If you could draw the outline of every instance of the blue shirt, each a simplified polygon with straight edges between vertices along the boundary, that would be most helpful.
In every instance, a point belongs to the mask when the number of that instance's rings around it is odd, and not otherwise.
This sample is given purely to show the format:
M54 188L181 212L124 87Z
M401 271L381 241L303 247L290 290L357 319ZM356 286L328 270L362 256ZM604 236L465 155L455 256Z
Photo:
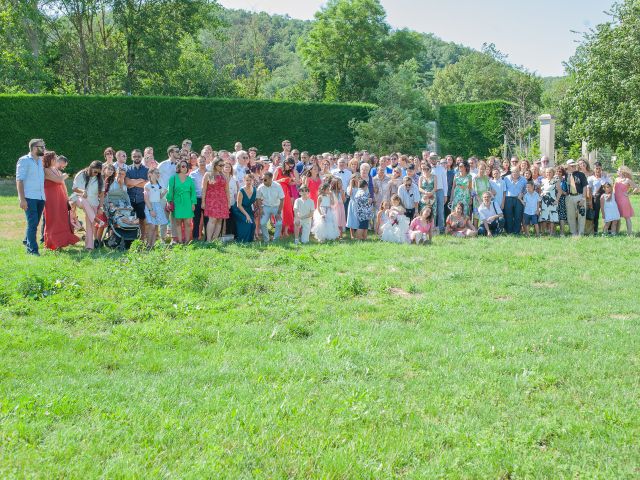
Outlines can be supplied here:
M16 166L16 180L19 180L23 182L25 198L37 200L45 200L44 183L44 170L41 158L33 158L30 153L20 158L19 159Z
M527 182L525 178L521 176L518 180L514 182L510 175L506 177L505 176L504 180L506 192L506 197L517 197L521 195L525 190L526 184Z
M139 167L132 165L127 168L126 178L133 179L141 179L148 180L148 173L149 169L141 164ZM144 202L144 187L128 187L127 191L128 191L129 196L132 203L140 203Z

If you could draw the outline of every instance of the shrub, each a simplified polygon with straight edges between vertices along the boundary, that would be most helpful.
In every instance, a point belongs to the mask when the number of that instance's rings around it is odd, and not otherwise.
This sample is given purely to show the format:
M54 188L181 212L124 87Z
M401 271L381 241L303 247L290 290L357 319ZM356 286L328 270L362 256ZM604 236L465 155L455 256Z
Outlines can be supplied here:
M439 145L440 152L444 155L449 154L469 157L473 155L484 157L490 155L490 150L500 147L504 141L504 123L511 104L503 101L492 101L488 102L466 103L441 106L438 113Z
M289 138L295 147L318 153L330 150L352 151L354 140L348 125L351 120L365 120L373 106L358 104L319 104L265 101L261 100L147 97L63 96L31 95L0 95L0 175L14 175L16 159L26 153L29 139L37 137L45 138L48 148L68 157L70 161L69 171L77 171L93 160L103 160L102 151L109 146L129 152L134 148L154 147L157 161L166 158L166 146L179 143L186 138L192 139L195 149L209 143L216 149L231 149L235 141L241 140L245 147L256 146L262 154L270 155L274 151L281 151L280 141Z

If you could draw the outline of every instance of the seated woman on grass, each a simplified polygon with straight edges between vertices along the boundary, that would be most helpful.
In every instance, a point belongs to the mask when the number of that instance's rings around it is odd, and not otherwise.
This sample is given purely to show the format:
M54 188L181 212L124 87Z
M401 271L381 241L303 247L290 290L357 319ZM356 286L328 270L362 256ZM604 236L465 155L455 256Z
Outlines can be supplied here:
M448 217L446 221L446 233L461 238L477 236L477 232L468 216L466 216L464 212L465 208L465 203L461 202L457 202L453 211Z

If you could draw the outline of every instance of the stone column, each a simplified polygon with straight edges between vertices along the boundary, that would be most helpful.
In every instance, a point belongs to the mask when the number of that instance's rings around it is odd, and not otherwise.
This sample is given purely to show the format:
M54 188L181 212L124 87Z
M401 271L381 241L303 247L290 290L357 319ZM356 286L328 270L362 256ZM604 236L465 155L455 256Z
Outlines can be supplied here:
M539 117L540 125L540 148L543 155L549 157L549 165L555 165L555 118L549 114L544 114Z
M592 169L594 165L594 164L597 160L597 150L590 151L589 146L587 141L583 140L582 143L582 157L586 159L591 167Z

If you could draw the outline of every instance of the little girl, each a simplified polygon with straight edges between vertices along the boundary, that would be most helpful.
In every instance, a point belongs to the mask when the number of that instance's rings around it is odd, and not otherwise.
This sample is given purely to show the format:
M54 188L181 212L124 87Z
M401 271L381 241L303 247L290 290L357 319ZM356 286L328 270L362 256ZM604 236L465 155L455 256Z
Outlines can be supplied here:
M151 168L148 174L149 182L145 184L144 189L145 213L146 221L149 225L153 225L152 227L145 229L147 234L147 245L152 248L155 243L157 230L154 226L163 226L169 223L164 210L161 200L167 193L167 189L161 186L158 182L160 173L158 168Z
M340 232L336 223L336 216L334 210L334 198L330 190L331 188L329 183L324 183L320 186L318 198L318 206L314 214L312 232L318 242L322 242L328 240L335 240L339 238ZM343 203L338 206L344 210Z
M344 207L344 203L347 199L342 187L342 181L338 178L332 177L330 181L331 189L331 194L333 197L333 207L337 225L339 229L340 234L342 234L346 226L346 215Z
M377 213L376 218L376 234L380 236L382 232L382 227L389 222L389 211L390 205L388 201L384 200L380 205L380 209Z
M621 217L615 198L612 185L607 181L603 186L604 192L601 196L601 208L603 220L605 223L603 230L603 236L608 232L615 235L618 230L619 221Z
M409 229L409 219L404 215L405 210L401 203L400 197L396 194L391 196L391 206L388 214L389 218L389 222L381 227L382 233L381 240L396 243L407 243L409 242L407 234Z
M433 226L433 219L432 210L428 205L422 209L419 216L415 218L411 223L409 233L408 233L410 242L418 244L421 242L427 243L431 243Z

